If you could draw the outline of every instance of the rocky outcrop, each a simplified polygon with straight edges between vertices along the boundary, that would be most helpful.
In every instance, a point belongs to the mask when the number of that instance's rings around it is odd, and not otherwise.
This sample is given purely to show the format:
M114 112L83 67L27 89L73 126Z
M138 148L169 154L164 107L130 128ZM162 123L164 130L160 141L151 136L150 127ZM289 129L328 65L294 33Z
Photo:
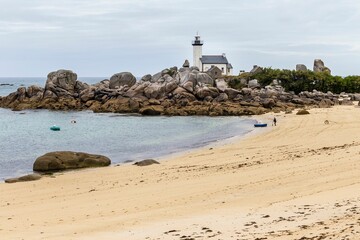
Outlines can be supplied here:
M215 79L211 78L207 73L198 73L196 76L196 80L198 84L205 84L209 86L214 86L215 84Z
M226 88L222 91L225 93L226 93L229 98L229 100L235 100L233 101L240 100L244 97L241 95L241 91L234 89L230 88Z
M318 104L319 107L322 108L329 108L333 106L334 104L334 102L328 99L322 99Z
M123 86L126 86L131 87L136 83L136 79L134 75L129 72L121 72L123 73L118 73L113 75L110 79L109 88L112 89L118 89Z
M296 71L307 71L308 70L306 66L307 65L301 64L297 64L296 67Z
M325 66L323 61L320 59L316 59L314 60L314 64L313 71L316 72L325 72L329 74L331 74L331 70L327 67Z
M202 85L200 85L196 86L195 91L195 95L198 99L203 100L207 98L207 99L212 98L212 99L217 97L219 94L219 90L217 88L213 87L209 87L204 84Z
M215 80L215 84L217 88L218 90L219 88L219 91L223 92L227 89L229 88L228 83L223 79L221 78L219 78Z
M211 78L207 73L202 73L200 72L196 69L190 70L192 69L180 69L179 76L180 80L179 78L180 86L181 86L188 90L189 92L193 92L196 85L203 83L209 86L214 86L215 84L215 79Z
M250 80L248 83L248 87L251 88L259 88L260 86L260 85L257 79L252 79L254 80Z
M248 84L248 87L237 90L229 87L228 78L223 76L219 78L213 74L200 72L197 67L187 67L186 63L182 68L173 67L167 68L153 75L147 74L137 81L131 73L124 72L113 75L110 80L106 79L98 83L91 85L78 81L76 73L69 70L61 70L50 73L46 82L45 88L35 86L21 87L15 92L0 98L0 107L10 108L14 110L33 109L72 110L81 110L85 109L97 112L138 113L145 115L209 115L213 116L226 115L244 115L259 114L270 111L285 111L307 106L322 107L328 107L337 104L348 104L352 103L350 99L360 99L355 95L346 100L335 94L315 91L309 92L304 91L298 94L284 92L280 81L276 79L269 80L270 85L264 87L255 79L249 81L243 77L235 80L242 85ZM247 72L248 76L264 71L256 65L251 74Z
M182 67L186 68L190 67L190 64L188 60L186 59L182 66Z
M44 98L71 98L75 96L74 94L84 89L84 85L85 84L81 83L78 84L77 79L77 74L69 70L57 70L59 71L55 71L48 74L47 79L45 86Z
M139 112L140 114L145 115L153 116L160 115L164 112L164 108L162 106L158 105L154 105L150 106L146 106L140 109Z
M6 183L15 183L20 182L35 181L41 179L42 176L39 174L31 174L23 176L22 177L6 179L5 182Z
M309 111L308 111L304 109L300 110L295 114L298 115L306 115L310 114Z
M107 166L111 164L111 160L104 156L79 152L61 151L56 152L51 152L44 155L36 159L33 165L33 170L38 172L57 171L72 169L86 168L97 167L102 167Z
M347 95L351 98L352 101L360 101L360 94L358 93L356 94L351 94Z

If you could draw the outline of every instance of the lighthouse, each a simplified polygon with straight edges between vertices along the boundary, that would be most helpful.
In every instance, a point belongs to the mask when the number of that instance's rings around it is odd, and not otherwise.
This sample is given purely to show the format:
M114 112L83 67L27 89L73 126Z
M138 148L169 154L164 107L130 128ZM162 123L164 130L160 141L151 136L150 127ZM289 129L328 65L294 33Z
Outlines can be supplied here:
M200 40L200 36L198 34L195 36L195 40L192 42L193 50L193 66L195 66L201 69L201 63L200 59L202 56L202 49L203 41Z
M202 51L203 41L201 40L199 35L197 34L194 41L192 41L193 51L193 66L198 67L201 72L206 72L216 67L218 72L219 72L223 75L232 75L233 69L232 65L228 62L226 55L224 53L220 55L202 55Z

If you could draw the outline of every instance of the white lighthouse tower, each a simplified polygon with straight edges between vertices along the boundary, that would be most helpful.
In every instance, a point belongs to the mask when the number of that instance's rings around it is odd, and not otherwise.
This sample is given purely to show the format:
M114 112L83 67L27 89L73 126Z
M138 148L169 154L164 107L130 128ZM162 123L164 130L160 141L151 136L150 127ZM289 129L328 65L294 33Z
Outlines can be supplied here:
M203 41L200 40L200 36L198 34L195 36L195 40L192 42L193 48L193 66L195 66L201 69L201 63L200 59L202 56L202 49Z

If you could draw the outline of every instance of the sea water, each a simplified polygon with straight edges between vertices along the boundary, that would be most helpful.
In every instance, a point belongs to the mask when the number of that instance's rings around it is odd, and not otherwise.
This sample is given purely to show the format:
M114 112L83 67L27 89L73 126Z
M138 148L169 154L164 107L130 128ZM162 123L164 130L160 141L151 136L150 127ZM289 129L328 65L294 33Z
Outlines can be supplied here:
M251 131L254 122L251 118L233 117L215 117L199 116L177 117L166 117L162 116L152 117L107 113L94 113L90 111L60 111L38 110L13 111L0 108L0 180L10 177L18 176L32 172L32 167L36 158L48 152L55 151L78 151L108 156L114 163L122 163L128 161L136 161L148 158L156 158L203 146L213 142L237 136L241 136ZM61 127L61 131L51 131L50 128L53 124ZM72 123L74 119L77 123Z
M11 93L17 90L17 88L25 86L26 87L33 85L36 85L41 87L45 87L46 79L46 77L0 77L0 96L6 96ZM77 80L90 84L98 83L102 80L106 79L106 77L84 77Z

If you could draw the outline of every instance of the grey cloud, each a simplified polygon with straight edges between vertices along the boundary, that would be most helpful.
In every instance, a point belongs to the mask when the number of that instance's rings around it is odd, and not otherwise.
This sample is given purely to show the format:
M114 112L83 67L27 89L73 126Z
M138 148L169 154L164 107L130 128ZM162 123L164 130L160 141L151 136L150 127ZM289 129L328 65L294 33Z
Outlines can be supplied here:
M360 37L356 30L360 27L360 2L353 0L336 1L332 0L305 0L301 1L289 0L227 0L220 2L212 0L191 1L187 0L170 1L160 0L109 0L105 1L91 0L66 0L60 1L38 0L2 0L2 7L0 11L0 49L4 54L0 58L0 64L5 64L10 67L1 68L0 75L46 75L49 68L56 68L65 65L83 76L96 75L105 75L124 70L132 70L137 75L154 72L170 65L180 65L185 58L191 59L192 47L190 43L197 30L205 40L204 53L215 54L226 52L236 71L249 68L254 64L284 68L300 62L312 62L314 58L321 57L333 63L333 72L339 74L359 74L356 65L360 64L360 44L356 41ZM25 53L28 60L26 71L19 73L12 69L22 69ZM7 60L9 54L12 59L10 64Z

